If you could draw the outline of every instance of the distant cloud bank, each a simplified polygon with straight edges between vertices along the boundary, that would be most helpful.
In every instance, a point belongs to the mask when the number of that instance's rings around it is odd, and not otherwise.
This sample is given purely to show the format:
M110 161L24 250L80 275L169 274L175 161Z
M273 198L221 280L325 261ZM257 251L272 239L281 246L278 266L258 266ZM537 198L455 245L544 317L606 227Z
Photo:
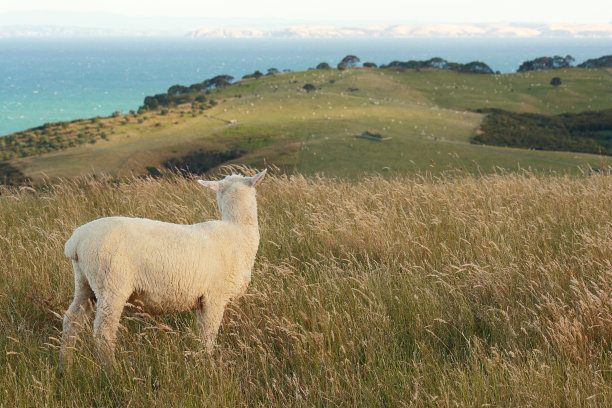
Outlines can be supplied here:
M431 25L381 25L341 28L330 26L292 26L275 29L231 28L204 28L189 32L188 36L194 38L367 38L378 37L399 38L422 37L532 37L553 38L557 37L574 38L612 38L612 24L544 24L540 25L498 24L435 24Z
M405 25L397 24L385 24L349 27L341 27L329 25L294 25L277 28L246 28L240 24L233 28L202 28L189 31L175 27L171 28L153 24L148 27L126 24L120 25L122 28L103 26L96 28L89 26L38 24L5 24L0 18L0 38L29 37L76 37L99 36L157 36L161 35L184 36L195 38L422 38L426 37L491 38L612 38L612 24L435 24L426 25L420 24ZM127 22L128 20L117 18L118 22ZM190 21L191 28L202 24L195 25Z

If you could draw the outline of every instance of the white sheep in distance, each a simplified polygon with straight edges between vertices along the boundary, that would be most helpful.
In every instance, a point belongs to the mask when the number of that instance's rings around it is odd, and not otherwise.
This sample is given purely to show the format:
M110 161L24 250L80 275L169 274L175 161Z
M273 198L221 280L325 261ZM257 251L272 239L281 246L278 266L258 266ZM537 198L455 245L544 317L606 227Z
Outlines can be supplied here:
M261 182L265 174L265 170L251 177L232 175L220 181L197 181L202 185L215 191L222 219L190 225L182 225L140 218L110 217L94 220L77 228L65 244L65 255L72 260L75 285L74 299L64 316L62 345L60 353L60 372L69 368L78 332L96 302L96 314L93 327L94 337L101 360L106 368L114 367L114 348L120 317L126 304L136 305L149 314L175 313L196 309L200 333L208 351L212 350L225 308L230 300L243 294L249 284L260 237L258 228L255 186Z

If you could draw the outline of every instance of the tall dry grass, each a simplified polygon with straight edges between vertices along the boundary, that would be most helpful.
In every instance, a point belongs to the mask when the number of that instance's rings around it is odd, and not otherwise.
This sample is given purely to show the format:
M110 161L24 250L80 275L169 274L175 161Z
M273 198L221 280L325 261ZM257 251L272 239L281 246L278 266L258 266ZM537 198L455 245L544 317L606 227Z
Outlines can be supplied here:
M109 376L100 369L91 339L91 327L86 328L79 344L74 372L64 377L56 376L60 317L72 298L72 270L63 253L63 243L75 227L94 218L118 214L190 224L218 216L214 196L186 178L135 179L117 184L107 179L82 179L31 189L0 188L0 406L477 406L612 406L612 177L600 175L582 178L536 175L524 173L439 178L365 178L357 182L295 176L271 176L259 188L261 245L249 293L228 308L213 357L202 351L193 314L146 318L127 317L122 320L117 371Z

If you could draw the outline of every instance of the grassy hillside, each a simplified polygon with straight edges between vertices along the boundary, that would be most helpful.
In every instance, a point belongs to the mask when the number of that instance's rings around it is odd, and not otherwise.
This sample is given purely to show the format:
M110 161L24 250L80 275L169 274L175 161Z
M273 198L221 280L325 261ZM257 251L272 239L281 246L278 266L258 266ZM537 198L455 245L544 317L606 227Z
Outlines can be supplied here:
M53 125L19 134L20 148L26 150L37 138L46 137L50 143L72 146L60 151L19 158L20 153L12 153L11 165L36 180L44 176L72 176L90 173L109 173L118 175L147 174L147 167L162 167L166 160L183 156L194 150L240 150L245 154L235 162L256 165L273 163L286 170L310 174L321 172L328 175L354 176L364 172L414 173L426 170L438 173L453 168L487 173L495 166L512 169L525 168L572 171L582 164L599 165L600 159L593 155L558 152L545 152L470 145L469 141L484 116L471 111L482 107L550 114L611 108L612 75L609 70L583 69L555 70L554 75L562 78L563 84L556 88L549 85L552 73L548 71L501 75L473 75L441 70L404 70L354 68L345 70L318 70L290 73L246 81L203 95L205 101L162 110ZM369 129L392 139L383 143L353 137ZM308 82L318 89L306 93L302 88Z
M73 282L71 266L62 254L63 243L76 226L97 217L121 214L189 224L218 216L214 196L187 178L133 179L116 185L105 178L84 178L34 189L0 188L0 405L9 407L54 406L475 406L612 406L612 178L604 174L584 178L540 176L524 172L483 176L364 178L355 183L324 178L272 176L263 182L258 194L262 240L249 293L227 309L214 355L208 357L200 348L194 316L190 313L158 318L123 318L118 351L119 370L110 377L103 374L95 356L89 322L78 348L75 370L70 376L56 376L60 317L71 300Z

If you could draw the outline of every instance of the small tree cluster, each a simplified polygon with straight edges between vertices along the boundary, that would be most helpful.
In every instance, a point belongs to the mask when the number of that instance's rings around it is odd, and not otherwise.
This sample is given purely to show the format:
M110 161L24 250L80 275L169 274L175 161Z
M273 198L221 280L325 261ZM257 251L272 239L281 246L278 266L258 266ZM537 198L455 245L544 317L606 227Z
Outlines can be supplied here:
M553 69L568 68L572 66L572 64L575 60L570 54L565 57L558 56L550 57L540 57L533 60L526 61L521 64L516 72L538 71Z
M340 71L347 68L356 66L360 61L360 60L357 56L353 55L346 55L340 62L337 67Z
M403 62L401 61L393 61L386 65L382 65L381 68L390 68L413 69L417 70L429 68L449 70L466 73L489 74L493 74L493 70L486 64L479 61L475 61L465 64L450 62L439 57L435 57L425 61L415 60L411 60Z

